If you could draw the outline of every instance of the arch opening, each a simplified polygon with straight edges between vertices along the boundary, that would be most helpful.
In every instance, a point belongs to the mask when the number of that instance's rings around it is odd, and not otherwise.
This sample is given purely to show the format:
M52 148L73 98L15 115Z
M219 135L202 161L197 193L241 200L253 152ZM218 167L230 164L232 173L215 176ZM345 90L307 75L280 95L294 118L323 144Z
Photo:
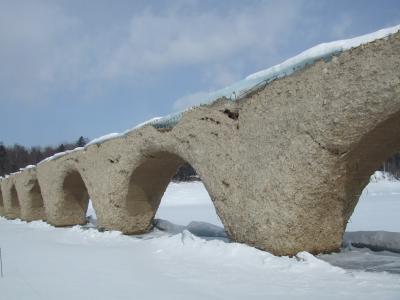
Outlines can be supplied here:
M11 208L19 210L20 208L20 206L18 196L15 185L14 184L11 188L10 192L11 202Z
M400 182L399 178L391 174L394 170L388 173L385 167L385 163L382 163L380 167L370 173L366 173L351 182L359 184L352 187L355 194L350 195L351 202L348 207L346 223L344 227L345 230L342 241L343 249L339 253L320 256L323 260L327 261L333 265L346 269L357 269L365 271L380 272L399 273L400 259L400 249L396 242L400 237L400 220L398 216L400 209ZM373 160L373 156L368 159L370 160L363 162L368 166ZM394 155L388 160L392 160L398 155ZM370 171L370 166L364 169Z
M341 252L320 257L334 265L349 269L360 269L366 271L382 271L398 273L400 258L394 252L400 253L400 249L393 248L395 240L400 236L400 222L397 214L400 208L400 182L389 183L389 185L397 185L398 193L392 193L393 189L388 188L388 181L383 178L382 163L400 151L400 109L381 121L375 121L371 128L367 127L363 128L364 132L356 144L346 153L341 156L340 166L336 169L339 175L332 179L338 181L339 192L342 208L340 221L336 224L343 234L342 244L344 248ZM376 253L376 251L389 250L393 253L383 252ZM394 220L393 227L389 227Z
M346 179L345 188L346 198L344 210L345 210L344 221L346 222L344 226L347 230L351 228L355 229L353 213L360 200L363 200L373 195L367 191L371 190L371 184L376 188L377 184L373 182L370 184L371 176L377 171L383 170L383 164L387 159L395 156L400 150L400 110L391 115L384 121L377 124L373 129L366 133L357 145L351 151L347 156L346 161ZM376 178L372 177L372 181L378 178ZM400 228L396 231L400 232ZM373 218L370 222L374 221Z
M86 213L88 208L89 202L90 197L88 191L84 182L79 172L75 170L71 171L65 176L62 188L63 188L64 197L63 202L63 210L66 214L64 223L77 224L86 224ZM40 199L38 199L39 204Z
M153 225L162 230L171 230L175 232L180 230L187 229L198 234L201 230L200 226L207 227L210 234L214 237L218 226L220 234L225 235L222 223L216 212L211 197L193 167L178 155L167 152L158 152L147 156L139 166L135 169L131 175L127 197L127 207L130 215L135 216L141 220L141 231L144 232L150 229Z
M44 207L44 203L40 187L38 181L39 180L35 180L29 192L30 199L32 200L32 204L31 202L32 208L42 208Z
M0 214L4 214L4 204L3 197L1 189L0 190Z
M398 211L400 211L400 154L396 153L383 162L376 170L371 173L366 184L362 182L360 194L349 217L346 227L346 231L381 231L400 232L400 222L398 216Z

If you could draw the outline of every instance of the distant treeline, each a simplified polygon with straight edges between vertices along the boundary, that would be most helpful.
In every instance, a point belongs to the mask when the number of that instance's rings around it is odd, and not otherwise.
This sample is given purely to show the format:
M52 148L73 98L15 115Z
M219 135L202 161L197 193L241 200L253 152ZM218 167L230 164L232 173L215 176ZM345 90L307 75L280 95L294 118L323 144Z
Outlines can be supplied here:
M386 161L383 164L381 170L389 173L393 175L396 179L400 179L400 153L396 153Z
M77 147L82 147L86 145L89 139L82 136L75 142L71 143L63 143L56 146L50 146L44 147L36 146L28 148L18 144L11 146L4 146L2 142L0 142L0 176L2 176L19 171L20 168L24 168L28 165L35 165L44 159L59 152L63 152L67 150L71 150ZM173 178L174 181L189 181L197 179L196 172L188 163L179 168L178 172Z
M82 147L88 142L87 138L81 136L76 142L72 143L63 143L56 146L49 146L45 147L35 146L28 148L18 144L11 146L4 146L2 142L0 142L0 176L2 176L18 171L28 165L35 165L42 160L59 152L63 152L67 150L71 150L77 147Z

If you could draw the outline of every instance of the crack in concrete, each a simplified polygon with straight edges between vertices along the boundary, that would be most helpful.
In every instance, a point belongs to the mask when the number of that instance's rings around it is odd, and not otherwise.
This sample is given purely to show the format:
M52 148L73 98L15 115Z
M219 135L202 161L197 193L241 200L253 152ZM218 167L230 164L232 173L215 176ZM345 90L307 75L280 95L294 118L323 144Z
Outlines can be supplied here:
M325 145L324 145L315 138L310 132L307 131L303 132L308 136L309 136L311 140L315 143L322 149L335 156L340 156L346 153L348 152L346 151L340 151L340 149L336 148L331 148Z

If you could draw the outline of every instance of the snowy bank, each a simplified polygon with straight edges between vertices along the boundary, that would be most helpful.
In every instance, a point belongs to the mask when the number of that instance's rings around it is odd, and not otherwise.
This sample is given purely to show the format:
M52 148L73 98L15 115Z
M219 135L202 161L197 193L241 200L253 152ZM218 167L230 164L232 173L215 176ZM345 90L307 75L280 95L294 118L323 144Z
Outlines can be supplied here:
M173 300L202 299L381 299L398 299L400 292L399 275L348 270L333 266L309 253L301 252L295 257L277 257L249 246L237 243L228 243L218 239L208 240L195 236L186 230L176 235L152 233L137 237L124 236L116 232L97 232L92 229L85 230L78 226L73 228L52 228L41 222L28 223L19 221L10 221L0 217L0 237L4 266L4 277L0 279L0 297L8 300L27 299L31 300L54 299L60 300L79 299L96 299L100 300L121 299L169 299Z

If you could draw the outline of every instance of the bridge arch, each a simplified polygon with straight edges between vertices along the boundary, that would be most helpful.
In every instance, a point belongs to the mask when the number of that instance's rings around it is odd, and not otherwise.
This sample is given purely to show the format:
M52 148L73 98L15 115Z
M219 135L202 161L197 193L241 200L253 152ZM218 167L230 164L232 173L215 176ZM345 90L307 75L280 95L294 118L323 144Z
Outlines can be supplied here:
M4 216L5 212L4 206L4 202L1 187L0 190L0 216Z
M43 199L40 188L38 180L34 180L33 184L29 191L29 194L32 200L32 207L36 207L41 208L44 206Z
M371 176L382 164L388 158L400 151L400 109L382 121L377 124L370 130L364 134L357 144L349 153L346 160L346 177L345 188L346 200L344 210L344 228L345 228L359 200L363 190L368 184Z
M15 218L19 217L20 215L21 208L20 203L17 192L15 184L12 184L12 185L10 189L10 206L9 211L10 217Z
M54 226L68 226L86 224L86 213L89 201L89 191L86 179L82 173L82 171L78 164L72 163L70 159L66 162L59 160L50 163L50 165L39 165L38 172L38 179L44 204L44 212L47 222Z
M27 184L22 186L22 188L20 184L18 187L24 196L24 202L21 208L21 218L28 221L41 219L46 220L45 211L45 207L41 189L39 183L38 179L36 178L28 180Z
M133 217L137 220L137 231L134 233L147 232L152 226L152 221L159 207L162 198L169 184L179 168L186 163L190 163L189 159L184 159L182 156L170 151L155 151L150 154L143 155L142 159L136 165L129 177L128 191L126 195L126 207L129 215ZM212 200L218 216L220 216L212 195L207 187L207 183L203 181L205 187ZM197 167L191 164L196 171L200 173ZM200 174L200 179L203 179Z
M62 188L62 196L59 203L60 207L60 213L67 213L68 221L65 219L66 222L71 224L64 224L67 225L86 224L86 213L89 203L90 196L85 182L81 174L77 169L73 168L68 170L63 174L62 183L61 190Z

